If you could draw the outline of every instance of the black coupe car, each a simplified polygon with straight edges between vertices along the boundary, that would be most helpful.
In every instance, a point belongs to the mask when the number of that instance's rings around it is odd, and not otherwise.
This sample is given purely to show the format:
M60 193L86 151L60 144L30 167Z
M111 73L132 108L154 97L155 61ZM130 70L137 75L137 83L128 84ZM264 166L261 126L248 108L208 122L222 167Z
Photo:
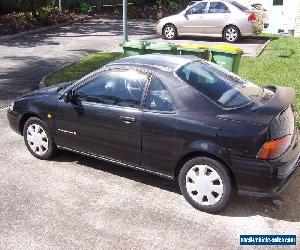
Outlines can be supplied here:
M297 168L300 150L293 103L295 96L295 90L291 88L270 86L262 88L207 61L190 57L153 54L124 58L109 64L77 81L46 88L28 94L17 99L8 111L8 117L11 128L23 136L28 150L38 159L47 159L53 156L58 149L68 150L179 181L180 190L188 202L197 209L208 212L216 212L223 208L228 202L235 189L241 194L267 197L276 195L284 189Z

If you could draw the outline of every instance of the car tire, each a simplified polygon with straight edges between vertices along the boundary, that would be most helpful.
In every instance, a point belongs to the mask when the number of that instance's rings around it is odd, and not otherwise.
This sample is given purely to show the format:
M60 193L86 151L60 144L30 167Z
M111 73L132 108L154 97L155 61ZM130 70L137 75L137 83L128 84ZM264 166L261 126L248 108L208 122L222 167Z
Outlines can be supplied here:
M239 27L233 26L232 25L230 26L225 27L224 31L223 32L223 38L226 42L233 43L237 42L241 37L240 32L238 28Z
M177 35L177 27L176 29L175 25L171 24L166 24L163 29L163 38L169 40L171 40L176 39Z
M30 117L26 122L24 126L23 134L25 143L27 148L33 156L34 156L39 159L44 160L50 159L52 157L57 153L57 148L51 135L48 129L46 124L40 119L36 117Z
M179 184L181 192L187 201L195 208L201 211L210 213L214 213L218 212L224 208L228 203L231 197L232 191L232 182L230 173L224 165L217 161L213 159L205 157L197 157L186 162L181 169L178 179Z

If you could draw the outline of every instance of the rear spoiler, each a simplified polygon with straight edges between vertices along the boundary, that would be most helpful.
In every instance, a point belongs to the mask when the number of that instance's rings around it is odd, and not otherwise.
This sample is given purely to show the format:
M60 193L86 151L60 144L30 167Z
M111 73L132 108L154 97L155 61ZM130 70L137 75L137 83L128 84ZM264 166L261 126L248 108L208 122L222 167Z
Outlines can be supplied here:
M256 106L252 108L252 112L256 112L268 114L279 114L289 106L291 105L295 98L296 93L294 88L288 87L268 87L264 87L274 92L275 94L273 98L268 102L260 106Z

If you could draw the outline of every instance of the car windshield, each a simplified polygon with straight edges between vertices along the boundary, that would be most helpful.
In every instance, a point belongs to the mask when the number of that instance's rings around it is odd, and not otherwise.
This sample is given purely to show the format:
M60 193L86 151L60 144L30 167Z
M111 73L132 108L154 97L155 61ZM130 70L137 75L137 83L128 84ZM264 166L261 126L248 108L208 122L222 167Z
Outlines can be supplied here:
M256 85L218 66L211 63L205 62L195 61L179 68L176 73L178 77L189 84L208 97L214 101L218 104L226 108L234 108L243 106L249 104L262 95L264 90Z
M247 7L235 1L234 1L230 2L230 3L239 9L245 12L246 12L251 10Z

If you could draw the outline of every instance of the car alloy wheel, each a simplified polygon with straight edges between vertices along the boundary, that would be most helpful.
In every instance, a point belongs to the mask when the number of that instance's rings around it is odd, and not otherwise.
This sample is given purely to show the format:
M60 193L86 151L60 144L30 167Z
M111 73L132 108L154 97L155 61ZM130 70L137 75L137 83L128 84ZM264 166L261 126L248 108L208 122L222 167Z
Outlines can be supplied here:
M165 38L170 40L175 38L177 34L176 27L173 25L166 25L164 29L164 36Z
M202 205L215 205L222 197L224 191L223 182L219 174L212 168L206 165L196 165L187 172L186 177L186 188L188 193L193 200Z
M36 154L41 156L47 153L49 146L49 141L46 133L42 127L40 125L36 124L33 124L29 126L27 130L27 138L28 144L32 151Z
M229 27L225 30L224 37L226 40L226 41L231 43L236 42L239 38L239 32L237 28L232 26Z
M231 196L232 190L232 183L230 171L224 165L217 161L213 159L205 157L197 157L186 162L181 169L178 178L180 189L182 193L185 198L191 205L197 209L205 212L214 213L219 211L225 207L229 200Z

